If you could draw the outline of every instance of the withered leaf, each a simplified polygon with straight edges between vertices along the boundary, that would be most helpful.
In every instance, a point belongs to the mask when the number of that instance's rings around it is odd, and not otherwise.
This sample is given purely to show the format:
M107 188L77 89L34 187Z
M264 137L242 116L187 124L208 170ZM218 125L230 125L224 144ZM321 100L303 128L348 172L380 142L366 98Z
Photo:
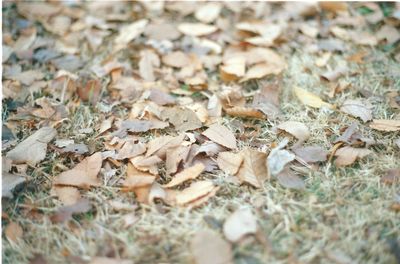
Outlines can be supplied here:
M179 205L190 205L190 203L194 202L199 199L214 191L215 189L219 189L212 182L208 180L203 180L205 181L199 181L191 184L190 187L176 193L175 196L176 204Z
M308 139L310 135L310 132L307 126L304 124L300 122L294 121L287 121L285 122L280 124L276 127L278 128L285 131L290 134L294 136L301 141L304 141Z
M370 123L370 127L376 130L382 131L386 131L390 132L395 131L399 131L400 129L400 120L393 120L379 119L375 119Z
M284 169L286 165L295 159L295 155L292 153L282 148L288 143L288 140L283 140L278 146L271 150L270 154L269 154L267 159L266 162L268 169L268 173L273 176L277 175Z
M131 141L127 141L123 146L118 152L116 159L118 160L122 160L128 158L132 158L142 154L146 152L146 146L145 144L140 142L136 143L135 143Z
M210 34L216 31L217 29L217 27L212 25L209 25L201 23L183 23L178 25L178 30L182 33L189 36L196 36L196 37Z
M324 107L329 108L333 108L333 105L330 104L323 101L321 98L314 94L302 88L296 86L294 89L294 92L298 99L304 104L311 107L318 108Z
M233 107L224 109L227 114L233 116L242 117L247 118L245 117L257 118L261 119L265 118L265 115L260 111L252 107L241 107L237 106L239 107Z
M361 100L357 100L347 99L343 104L340 109L341 111L356 117L358 117L364 122L368 122L366 121L372 120L372 112L371 110L372 106L366 102L362 102Z
M357 159L360 159L374 152L371 151L371 150L363 148L354 148L349 146L345 146L345 147L338 149L335 154L336 158L335 163L336 166L345 166L353 164Z
M204 231L199 231L195 234L190 243L190 248L194 258L196 264L208 264L212 263L219 264L233 264L233 255L231 245L222 238L215 232L207 230L202 230Z
M125 45L137 37L143 32L145 28L148 23L148 19L143 19L139 20L134 22L134 23L121 27L118 35L115 39L115 43L121 45Z
M158 137L154 139L149 142L147 147L148 147L146 154L147 157L152 155L156 153L160 158L164 158L166 154L166 151L170 148L174 148L180 145L183 141L185 137L185 134L182 134L175 137L169 136L164 136Z
M206 130L202 133L203 135L207 137L211 140L217 143L230 149L236 149L236 139L233 133L225 126L218 124L213 124Z
M92 186L100 186L100 180L96 177L100 171L102 163L102 157L100 152L97 152L92 155L86 158L72 169L64 172L54 178L54 185L73 186L83 188L88 188Z
M385 184L390 185L400 183L400 168L394 168L386 171L385 175L381 177L381 182Z
M266 153L260 152L249 148L245 148L241 153L243 157L243 162L237 174L237 176L242 183L244 182L249 184L257 188L261 187L264 180L268 179L268 171L266 165Z
M297 175L291 170L288 168L286 168L278 174L277 173L276 177L279 183L283 186L287 188L300 190L305 188L305 184L302 178L301 178Z
M79 154L81 155L86 153L90 151L89 150L88 147L84 144L69 144L62 148L62 150L63 152L68 153L72 153Z
M293 151L296 155L306 162L312 163L317 162L322 162L327 160L327 157L328 153L326 150L319 146L316 145L310 146L294 148Z
M184 131L193 130L201 127L202 125L201 121L200 121L195 113L191 110L186 108L174 107L169 107L171 108L166 108L163 112L162 110L161 116L164 121L168 121L170 123L179 131Z
M47 145L56 135L56 130L51 127L43 127L38 130L33 134L17 145L13 150L9 151L6 155L7 158L12 160L15 163L26 163L34 165L41 161L45 158L46 154Z
M165 160L167 176L168 175L170 175L176 172L180 163L187 158L187 157L189 153L190 147L186 146L179 146L170 150L166 153L166 162Z
M162 91L158 89L151 89L150 92L149 99L159 105L162 105L175 104L175 98L173 97L169 94Z
M162 57L162 62L167 65L172 67L179 68L185 67L191 63L189 56L184 53L180 51L177 51L170 53Z
M76 203L72 205L61 207L55 214L51 216L51 221L54 223L62 223L67 221L71 219L74 214L85 213L91 210L91 206L89 200L87 199L81 199Z
M227 59L222 66L220 66L221 79L226 82L234 81L240 77L243 77L245 74L245 67L246 59L241 56L238 56Z
M208 2L210 3L206 3L196 10L195 15L196 19L204 23L210 23L217 19L217 18L219 15L222 7L220 3L218 2Z
M224 152L220 152L217 159L217 163L220 169L226 173L231 175L235 175L238 171L242 163L244 158L242 154L240 153Z
M197 178L203 171L206 167L201 163L196 163L196 164L188 168L187 168L173 176L172 180L168 183L163 186L167 188L168 188L176 186L188 180Z
M4 171L4 167L3 166L2 179L2 197L6 197L11 198L13 197L13 193L12 192L15 188L15 187L24 182L27 180L25 177L19 175L15 175L10 173L6 171Z
M23 234L23 230L21 226L18 223L14 222L10 222L6 227L4 232L7 239L11 242L15 243L20 239L22 238Z
M247 235L251 234L255 234L257 231L257 221L250 208L242 208L237 210L226 219L223 226L223 231L225 236L229 241L234 242L238 242L242 238Z
M54 189L54 192L62 203L67 206L70 205L72 205L78 202L81 198L81 197L80 193L78 189L74 187L65 186L60 187L58 186L54 186L52 192Z

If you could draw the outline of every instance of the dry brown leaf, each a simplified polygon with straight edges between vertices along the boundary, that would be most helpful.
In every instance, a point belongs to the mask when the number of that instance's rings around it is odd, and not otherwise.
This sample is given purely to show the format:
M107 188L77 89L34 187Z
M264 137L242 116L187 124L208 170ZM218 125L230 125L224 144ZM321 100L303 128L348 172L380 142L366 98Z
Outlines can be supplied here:
M170 175L176 173L178 168L179 164L188 157L189 152L190 148L189 146L179 146L170 150L166 153L166 162L165 160L166 167L166 171L167 175Z
M162 106L164 105L175 104L176 102L174 97L169 94L158 89L151 89L150 92L149 99L157 104Z
M279 80L272 83L267 83L262 85L260 91L254 96L252 106L257 109L264 113L268 118L273 119L277 117L280 113L279 104L279 95L281 88L281 84Z
M178 185L188 180L194 179L196 178L204 171L205 167L202 163L196 163L196 164L188 168L187 168L173 176L172 180L168 183L163 186L163 187L170 188Z
M310 132L307 126L304 124L300 122L294 121L287 121L285 122L280 124L276 127L278 128L285 131L298 139L303 142L303 141L307 140L310 136Z
M118 152L116 159L119 160L133 158L146 152L146 146L145 144L140 142L136 143L135 143L131 141L127 141Z
M142 20L135 21L135 22L128 25L126 25L120 28L118 36L114 40L117 45L125 45L137 37L143 32L145 28L148 23L148 19L140 19Z
M261 187L264 180L268 179L268 171L266 165L266 157L267 157L266 153L261 152L248 148L246 148L240 152L243 157L243 162L237 174L237 176L242 183L244 182L249 184L257 188Z
M261 63L259 63L249 68L245 75L239 82L243 82L254 79L260 79L266 76L271 74L276 75L282 72L282 69L273 64Z
M228 115L247 118L249 117L252 118L257 118L261 119L265 118L265 115L263 113L256 109L251 107L242 107L236 106L238 107L224 108L224 110Z
M210 23L217 19L220 13L222 7L220 2L210 2L202 5L201 7L196 10L195 14L195 18L204 23Z
M92 155L86 158L72 169L64 172L55 177L53 184L55 185L70 186L78 187L83 188L88 188L92 186L100 186L101 183L97 176L100 171L102 163L102 157L100 152L97 152Z
M362 102L361 100L357 100L347 99L343 104L340 109L342 112L346 113L355 117L359 117L363 122L368 122L366 121L372 120L372 109L371 111L372 106L367 102Z
M100 99L100 95L102 87L100 81L98 80L88 80L87 82L83 83L77 87L77 92L82 101L89 102L93 105L97 105L96 104Z
M27 163L33 165L33 166L44 159L46 155L47 144L55 137L57 132L54 128L50 127L43 127L38 130L33 134L20 143L13 149L7 153L6 157L11 160L15 163L19 164L20 163Z
M293 151L296 155L306 162L310 163L327 161L327 157L328 153L326 150L319 146L316 145L310 146L294 148Z
M169 40L173 40L178 39L181 35L181 33L177 30L175 26L169 23L159 23L155 24L151 24L147 26L145 30L145 34L151 39L158 40L158 41Z
M185 134L182 134L175 137L169 136L162 136L154 139L149 142L147 146L148 148L146 155L147 157L152 155L155 154L161 158L161 159L165 158L166 152L168 149L177 147L178 146L182 143L185 137Z
M277 173L276 177L279 183L283 186L287 188L300 190L305 188L305 184L303 180L303 179L296 175L293 171L288 168L286 168L278 174Z
M7 239L11 242L15 243L20 239L22 239L23 234L23 230L21 226L18 223L14 222L10 222L6 227L4 232Z
M162 58L162 62L167 65L173 67L178 68L182 68L190 64L192 62L191 61L188 55L187 55L181 51L176 51L171 53L170 53L163 56Z
M231 245L219 236L216 232L205 230L203 231L199 231L195 234L190 243L190 248L194 258L196 264L211 264L209 263L218 264L233 264L233 255Z
M294 90L295 94L300 101L304 104L315 108L319 108L323 107L330 108L330 109L335 108L331 104L324 102L321 98L314 94L306 90L299 87L295 86Z
M336 158L335 163L336 166L345 166L353 164L357 159L360 159L374 152L371 151L371 150L363 148L354 148L349 146L345 146L345 147L338 149L335 154Z
M168 121L170 123L179 131L184 131L193 130L201 127L202 125L201 121L200 121L195 113L191 110L187 108L173 107L169 107L171 108L166 108L163 112L162 110L161 116L164 121Z
M400 168L394 168L386 171L385 175L381 177L381 182L388 185L396 184L400 183Z
M13 191L15 187L24 182L27 180L25 177L17 175L12 174L6 171L4 171L4 166L3 164L2 179L2 197L5 197L12 198L13 196L12 190Z
M156 178L155 176L149 173L141 171L135 168L133 164L129 163L128 162L127 171L127 176L123 184L126 190L134 190L138 188L147 187L149 190Z
M257 231L257 221L250 208L243 208L237 210L226 219L223 226L223 231L226 238L230 241L235 243L241 240L245 236L251 234L255 234Z
M331 82L336 81L342 76L346 74L348 72L348 68L346 67L340 67L340 66L335 69L330 71L328 71L326 72L321 75L321 79Z
M205 136L216 143L220 144L221 145L230 149L235 149L237 148L236 143L236 139L233 133L226 127L222 125L218 124L213 124L206 130L202 133Z
M390 132L395 131L399 131L400 129L400 120L391 120L379 119L375 119L370 123L370 127L376 130L382 131L386 131Z
M220 169L226 173L231 175L235 175L238 171L244 159L242 154L240 153L224 152L220 152L217 159L217 163Z
M378 40L387 40L387 44L390 45L391 45L397 42L400 38L400 34L398 29L397 29L393 26L386 24L387 25L383 25L376 34Z
M201 181L193 183L187 188L181 191L177 192L176 192L175 196L176 204L179 205L190 205L190 203L194 202L199 199L205 196L213 191L217 188L212 182L208 180L203 180L205 181Z
M218 28L216 26L204 24L202 23L182 23L178 25L178 30L182 33L189 36L193 36L200 37L198 36L208 35L215 32Z
M130 162L139 170L143 171L147 171L154 175L158 175L158 164L162 162L162 158L161 160L157 155L149 156L148 157L146 156L141 155L130 159Z
M158 55L154 52L150 50L146 50L141 52L141 58L140 58L138 66L139 66L139 71L140 75L144 80L149 81L155 81L154 68L155 67L159 67L160 65L160 61Z
M81 197L80 193L78 189L74 187L62 187L54 186L52 190L59 199L65 206L72 205L78 202L81 198Z
M240 56L235 56L237 57L232 57L224 61L223 65L220 66L220 70L221 78L223 81L228 82L236 80L239 78L244 76L245 74L246 59L244 57Z
M54 223L62 223L67 221L71 219L73 214L81 213L85 213L89 211L91 207L89 200L85 199L81 199L76 203L72 205L66 206L61 207L55 214L51 216L51 221Z
M319 2L319 6L320 6L322 10L327 11L333 12L335 13L345 11L347 11L348 7L348 4L343 2L331 2L328 1L324 2Z

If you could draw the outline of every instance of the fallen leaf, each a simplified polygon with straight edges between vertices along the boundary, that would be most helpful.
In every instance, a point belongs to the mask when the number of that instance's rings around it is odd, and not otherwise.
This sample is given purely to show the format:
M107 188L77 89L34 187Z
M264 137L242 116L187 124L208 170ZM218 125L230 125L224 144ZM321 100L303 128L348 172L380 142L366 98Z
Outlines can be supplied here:
M4 197L13 198L13 194L12 192L15 188L17 186L22 183L26 181L26 178L22 176L12 174L8 172L4 171L3 170L2 175L2 197ZM4 170L4 166L3 169Z
M240 153L225 152L221 152L218 154L217 163L218 165L221 170L230 175L235 175L238 171L242 163L244 158L242 154Z
M232 107L230 108L223 109L228 115L246 118L250 117L251 118L257 118L261 119L265 118L265 115L260 111L252 107Z
M344 11L347 11L348 7L347 3L341 2L332 2L329 1L325 2L319 2L319 6L320 6L322 10L327 11L333 12L336 13Z
M343 112L353 116L358 117L364 122L366 122L370 120L372 120L372 109L371 111L372 106L366 102L362 102L361 100L357 100L347 99L343 104L340 109Z
M370 127L376 130L383 131L389 131L387 132L395 131L399 131L400 129L400 120L391 120L379 119L375 119L370 123Z
M100 180L96 177L100 171L102 163L102 157L100 152L97 152L92 155L86 158L72 169L64 172L55 177L53 184L57 186L72 186L82 188L88 188L92 186L100 186Z
M333 143L344 142L350 144L356 139L360 138L359 137L357 129L357 124L358 123L354 122L349 126L348 126L342 135L336 139Z
M201 163L196 163L196 164L188 168L187 168L180 172L175 175L170 182L164 185L163 187L170 188L178 185L188 180L197 178L203 171L205 168L203 164Z
M140 19L142 20L135 21L135 22L128 25L123 26L120 28L118 36L114 40L116 44L121 45L125 45L137 37L143 32L145 28L148 23L148 19Z
M85 199L81 199L76 203L72 205L66 206L61 207L56 213L51 216L51 221L54 223L62 223L70 220L74 214L85 213L91 210L91 206L89 200Z
M56 195L63 204L67 206L70 205L72 205L78 202L81 198L81 197L80 193L78 189L74 187L62 187L54 186L53 189Z
M302 142L306 140L310 137L310 132L307 126L304 124L300 122L294 121L287 121L285 122L280 124L276 127L278 128L285 131L290 134L294 136Z
M188 157L190 149L190 147L184 146L179 146L175 148L173 148L167 152L166 153L166 162L165 160L166 167L166 171L167 175L170 175L176 173L178 169L179 164Z
M218 124L213 124L206 130L202 133L205 136L216 143L217 143L221 145L230 149L235 149L237 148L236 143L236 139L233 133L226 127L222 125Z
M400 168L394 168L386 171L385 175L381 177L381 182L385 184L390 185L400 183Z
M136 195L137 200L142 203L149 203L149 194L151 190L152 185L155 181L156 177L150 173L141 171L136 169L131 163L128 163L127 172L127 176L123 184L125 190L130 191L134 191Z
M208 2L210 3L206 3L196 10L195 14L195 18L200 21L204 23L210 23L217 19L220 13L221 9L222 8L221 3L217 2Z
M178 39L181 35L181 33L177 30L175 26L169 23L154 23L149 25L148 25L145 30L145 34L151 39L158 40L158 41L169 40L173 40Z
M265 161L267 156L265 153L250 149L251 148L246 148L240 152L243 157L243 162L237 174L237 176L242 183L244 182L249 184L257 188L261 187L264 180L268 179L268 172Z
M162 62L167 65L173 67L178 68L182 68L190 64L191 62L189 56L184 53L181 51L177 51L170 53L163 56L162 58Z
M231 245L222 238L215 232L207 230L198 231L191 240L190 245L190 249L196 263L197 264L211 264L209 263L218 264L233 264L233 253L231 247Z
M145 144L140 142L136 143L135 143L131 141L127 141L123 146L118 152L116 159L119 160L133 158L146 152L146 146Z
M22 239L23 234L23 230L21 226L18 223L14 222L10 222L6 227L4 232L7 239L11 242L15 243L20 239Z
M147 146L147 150L146 155L147 157L152 155L155 154L161 158L161 159L165 158L168 149L178 147L182 143L185 137L185 134L182 134L175 137L169 136L162 136L154 139L149 142Z
M175 98L169 94L157 89L151 89L150 92L149 99L157 104L162 106L164 105L175 104L176 102Z
M345 147L338 149L335 154L336 158L335 163L336 166L345 166L353 164L357 159L360 159L368 155L373 153L371 150L363 148L354 148L349 146L345 146Z
M244 57L240 56L236 56L228 59L224 61L223 65L220 66L220 70L221 78L223 81L228 82L236 80L241 77L245 76L245 70L246 60Z
M34 166L45 158L46 154L47 144L55 137L57 132L54 128L50 127L43 127L38 130L33 134L17 145L13 150L9 151L6 155L7 158L12 160L13 162L18 164L21 163L27 163Z
M319 146L316 145L310 146L294 148L293 151L296 155L306 162L310 163L327 161L327 157L328 153L326 150Z
M84 144L69 144L62 148L62 151L65 153L73 153L81 155L86 153L90 151L89 150L88 147Z
M250 81L248 80L256 79L260 79L265 77L266 76L271 74L276 75L280 74L282 71L282 69L273 64L261 63L254 65L248 69L244 76L240 81L241 82Z
M321 79L331 82L336 81L342 76L346 74L347 71L348 73L348 68L346 67L337 67L336 69L326 72L321 75Z
M391 45L397 42L400 38L400 34L398 30L393 26L386 24L387 25L383 25L376 34L376 36L378 40L386 40L388 45Z
M286 165L295 159L295 155L287 150L283 149L286 145L288 142L287 138L286 140L282 141L278 146L271 150L271 151L266 161L268 172L270 175L275 176L279 174L285 167Z
M193 202L203 197L212 192L217 188L212 182L208 180L203 180L205 181L199 181L191 184L190 187L176 193L175 196L176 204L179 205L188 205Z
M166 108L163 112L162 110L161 116L164 121L168 121L170 123L179 131L184 131L193 130L201 127L202 125L201 121L200 121L195 113L191 110L186 108L174 107L169 107L171 108Z
M158 55L154 52L150 50L146 50L141 52L141 57L138 64L140 76L145 80L148 81L155 81L154 68L155 67L159 67L160 65L160 61Z
M100 81L98 80L88 80L88 81L79 86L78 85L77 92L78 94L82 101L89 102L93 105L97 105L96 104L100 99L100 95L102 87Z
M197 37L211 34L217 30L217 27L215 26L205 24L201 23L182 23L178 25L178 30L182 33L189 36L195 36Z
M332 109L335 108L331 104L324 102L321 98L314 94L306 90L296 86L294 89L295 94L300 101L304 104L315 108L319 108L324 107Z
M226 238L230 241L235 243L241 240L245 236L251 234L255 234L257 231L257 221L250 208L243 208L237 210L226 219L223 226L223 231Z
M303 180L303 179L296 175L293 171L288 168L286 168L278 174L277 173L276 177L279 183L283 186L287 188L300 190L305 188L305 184Z
M135 263L131 260L115 258L103 257L93 257L89 263L90 264L132 264Z

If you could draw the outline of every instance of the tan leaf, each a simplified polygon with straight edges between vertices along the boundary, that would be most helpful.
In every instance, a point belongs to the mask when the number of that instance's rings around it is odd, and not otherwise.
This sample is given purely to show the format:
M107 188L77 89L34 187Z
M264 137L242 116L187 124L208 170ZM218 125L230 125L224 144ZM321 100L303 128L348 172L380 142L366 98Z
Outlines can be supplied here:
M251 234L255 234L257 231L257 221L250 208L243 208L237 210L226 219L223 226L223 231L225 236L229 241L233 242L237 242L247 235Z
M196 37L210 34L216 31L218 27L214 26L200 23L182 23L178 25L178 30L182 33L186 35L192 36L196 36Z
M346 113L355 117L359 117L363 122L368 122L366 121L372 120L372 112L371 110L372 106L366 102L363 102L359 100L357 100L347 99L343 104L340 109L342 112Z
M238 107L233 107L224 109L227 114L233 116L242 117L246 118L247 117L253 118L257 118L261 119L266 117L265 116L263 113L256 109L251 107L242 107L236 106Z
M293 152L304 161L309 163L326 161L327 159L328 152L326 150L319 146L314 145L312 146L308 146L296 148L293 149Z
M202 125L201 121L200 121L195 113L191 110L186 108L174 107L169 107L171 108L166 108L161 114L161 116L164 121L168 121L170 123L179 131L184 131L193 130L201 127Z
M282 69L276 67L276 65L264 63L259 63L249 68L245 75L239 82L243 82L254 79L259 79L271 74L275 75L279 74L282 70Z
M158 55L154 52L150 50L146 50L141 52L141 58L140 58L138 66L139 66L139 71L140 75L144 80L149 81L155 81L154 71L154 67L159 67L160 65L160 61Z
M202 163L196 163L196 164L188 168L187 168L180 172L176 174L170 182L164 185L164 187L168 188L176 186L188 180L197 178L200 174L204 171L205 167Z
M345 166L353 164L356 160L356 159L360 159L374 152L371 151L371 150L363 148L354 148L349 146L345 146L345 147L338 149L335 154L336 158L335 163L336 166Z
M140 19L142 20L135 21L135 22L120 28L118 36L114 40L116 44L121 45L125 45L137 37L143 32L145 28L148 23L148 19Z
M330 104L325 102L319 97L318 96L299 87L295 86L294 90L295 94L302 103L308 106L310 106L315 108L319 108L324 107L333 109L334 108L333 105Z
M92 186L100 186L101 183L97 176L100 171L102 163L102 157L100 152L97 152L92 155L86 158L72 169L64 172L59 175L55 177L54 185L62 185L78 187L83 188L88 188Z
M238 171L243 161L243 157L241 153L224 152L220 152L218 155L217 162L220 169L226 173L231 175L235 175Z
M116 159L118 160L122 160L128 158L132 158L142 154L146 152L146 146L145 144L140 142L136 143L136 144L131 141L127 141L123 146L118 152Z
M196 19L204 23L210 23L217 19L220 13L222 7L220 3L218 2L210 2L205 4L204 4L199 8L196 10L195 15Z
M137 169L130 163L128 163L127 170L127 176L123 184L128 190L133 190L137 188L144 187L150 187L153 183L154 182L156 177L153 175L149 173L141 171Z
M23 230L21 226L18 223L14 222L10 222L5 229L5 235L7 239L11 242L16 242L23 237Z
M173 67L178 68L182 68L190 64L192 62L191 61L188 55L187 55L181 51L176 51L171 53L170 53L163 56L162 58L162 62L167 65Z
M177 147L172 149L167 152L166 153L166 162L165 160L166 167L166 171L167 175L169 175L174 174L177 170L180 163L188 157L189 151L191 149L187 146L179 146Z
M2 197L7 197L11 198L13 197L13 193L12 192L16 186L26 181L26 178L22 176L12 174L6 171L4 171L4 166L3 164L2 179Z
M6 157L11 160L15 163L19 164L20 163L27 163L32 165L36 165L36 164L44 159L46 155L47 144L55 137L57 132L54 128L50 127L43 127L38 130L33 134L20 143L12 150L7 153Z
M62 203L67 206L70 205L72 205L78 202L81 198L81 197L80 193L78 189L74 187L64 187L54 186L52 190Z
M201 181L193 183L187 188L181 191L177 192L175 196L177 206L178 205L186 205L199 199L205 196L211 192L216 188L218 188L212 182L208 180L203 180L205 181Z
M182 134L175 137L169 136L164 136L158 137L152 140L148 143L148 148L146 154L147 157L152 155L155 154L161 158L162 159L164 158L168 149L177 147L178 146L182 143L185 137L185 134Z
M293 171L288 168L286 168L278 174L277 173L276 177L279 183L283 186L287 188L300 190L305 188L305 184L303 180L303 179L296 175Z
M236 139L233 133L226 127L222 125L218 124L213 124L206 130L202 133L205 136L216 143L217 143L230 149L235 149L237 148L236 143Z
M246 148L240 152L243 157L243 162L237 174L237 176L242 183L244 182L249 184L255 187L260 188L264 180L268 178L268 171L266 165L266 154L249 148Z
M220 66L221 79L226 82L233 81L245 75L245 71L246 59L241 56L238 56L227 59L222 66Z
M319 2L319 6L320 6L322 10L327 11L333 12L335 13L343 11L347 11L348 7L348 4L343 2L335 2L328 1L324 2Z
M280 124L276 127L278 128L285 131L290 134L294 136L301 141L303 141L307 140L310 136L310 132L307 126L304 124L300 122L294 121L287 121L285 122Z
M190 248L194 258L196 264L211 264L209 263L218 264L233 264L233 255L231 245L223 239L215 232L207 230L203 231L199 231L195 234L190 243Z
M139 170L143 171L147 171L154 175L157 175L158 173L158 165L156 165L163 161L156 155L151 156L147 157L142 155L130 159L130 162Z
M114 121L114 117L111 117L103 121L102 122L100 125L98 133L99 133L100 136L102 134L111 128Z
M55 214L51 216L50 220L54 223L60 223L65 222L71 219L73 214L84 213L88 212L91 208L91 205L88 199L80 199L78 202L72 205L66 206L61 207Z
M161 41L166 40L174 40L180 37L182 35L181 34L176 28L173 24L167 23L155 23L147 26L145 30L145 34L148 35L149 39L153 39Z
M383 131L389 131L387 132L395 131L399 131L400 129L400 120L392 120L378 119L374 119L370 125L370 127L376 130Z
M381 182L388 185L396 184L400 183L400 168L394 168L386 171L385 175L381 177Z

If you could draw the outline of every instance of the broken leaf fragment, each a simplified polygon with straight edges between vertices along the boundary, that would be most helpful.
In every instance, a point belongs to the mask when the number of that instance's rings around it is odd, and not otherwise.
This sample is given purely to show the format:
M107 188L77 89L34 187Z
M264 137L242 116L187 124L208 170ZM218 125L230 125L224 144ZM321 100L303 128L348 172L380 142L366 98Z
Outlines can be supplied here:
M237 210L227 218L223 226L223 231L225 236L229 241L233 242L237 242L247 235L251 234L255 234L257 230L257 221L250 208L242 208Z
M35 165L44 159L46 155L47 145L56 135L56 130L51 127L43 127L30 136L20 143L13 149L6 154L7 158L12 160L13 162L18 164L21 163L27 163L31 165Z
M176 174L173 178L168 184L164 185L164 187L168 188L176 186L188 180L197 178L203 171L205 168L205 166L201 163L196 163L196 164L188 168L187 168L180 172Z
M345 147L338 149L335 154L336 158L335 163L336 166L347 166L352 164L358 159L360 159L368 155L374 153L370 150L365 148L354 148L349 146L345 146Z
M400 120L393 120L379 119L375 119L370 123L370 127L376 130L383 131L391 132L400 130Z
M332 109L335 108L331 104L324 102L321 98L314 94L304 89L297 86L294 87L294 92L297 97L303 104L311 107L318 108L324 107Z

